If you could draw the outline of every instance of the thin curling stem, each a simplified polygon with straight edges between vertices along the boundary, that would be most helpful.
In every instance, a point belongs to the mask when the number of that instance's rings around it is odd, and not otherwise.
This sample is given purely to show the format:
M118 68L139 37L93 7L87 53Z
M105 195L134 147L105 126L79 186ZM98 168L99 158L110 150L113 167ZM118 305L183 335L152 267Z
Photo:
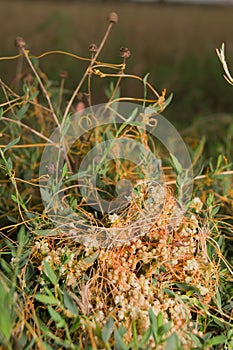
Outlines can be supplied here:
M59 127L60 125L53 107L51 100L43 83L40 77L32 63L29 57L28 52L28 51L23 48L22 47L22 51L30 67L35 75L40 86L42 91L46 98L50 109L54 119L55 122Z
M63 126L67 117L72 104L76 96L89 73L91 68L99 55L108 37L112 27L114 23L112 22L111 21L108 25L107 29L104 36L96 53L92 59L91 60L90 64L87 68L83 76L72 95L69 101L63 116L61 127Z

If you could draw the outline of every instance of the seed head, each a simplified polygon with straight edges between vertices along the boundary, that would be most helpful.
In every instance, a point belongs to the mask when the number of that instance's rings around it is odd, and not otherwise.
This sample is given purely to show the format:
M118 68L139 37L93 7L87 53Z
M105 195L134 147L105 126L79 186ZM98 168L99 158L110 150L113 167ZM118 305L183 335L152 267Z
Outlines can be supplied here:
M116 24L118 21L118 17L117 13L113 12L112 11L109 15L108 19L110 23Z
M88 50L93 53L97 52L97 48L98 49L96 45L93 43L89 46Z
M61 79L65 79L69 76L68 75L67 71L61 71L60 73L60 77Z
M25 48L26 44L25 40L21 37L16 37L15 42L15 47L19 49L20 50L24 48Z
M25 81L28 85L32 85L34 81L34 79L31 73L28 73L25 77L24 79Z
M120 56L123 58L129 58L131 55L131 53L129 49L124 47L121 47L120 50Z

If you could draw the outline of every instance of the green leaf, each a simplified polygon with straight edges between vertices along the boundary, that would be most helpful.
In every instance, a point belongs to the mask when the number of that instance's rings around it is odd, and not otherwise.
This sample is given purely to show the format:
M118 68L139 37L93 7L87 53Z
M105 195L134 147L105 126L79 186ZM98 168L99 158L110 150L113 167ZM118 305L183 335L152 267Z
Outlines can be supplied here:
M19 110L16 114L17 119L20 120L24 117L29 108L29 104L26 104L20 109Z
M1 259L1 267L4 269L7 274L11 274L12 272L10 265L3 259Z
M165 293L172 297L175 297L175 294L172 290L165 288L163 289Z
M158 316L157 317L157 322L158 328L162 327L163 323L163 316L162 312L159 312Z
M202 343L199 339L195 334L190 333L190 336L197 346L201 348L203 344Z
M10 301L8 296L9 296L8 292L2 284L0 284L0 334L8 340L10 339L12 326Z
M170 155L172 162L173 165L177 174L181 174L183 170L183 168L178 159L172 154L170 154Z
M94 263L94 261L98 258L99 254L99 253L97 250L94 254L89 257L85 258L84 261L85 263L90 264Z
M48 190L41 188L40 189L41 195L43 199L43 201L47 202L45 203L50 203L52 199L52 195L51 194Z
M58 312L57 312L50 306L48 306L48 310L51 317L55 322L58 329L59 328L64 328L66 326L66 322L65 321Z
M166 322L168 323L164 323L159 329L159 333L162 335L163 335L169 332L171 328L171 322Z
M10 148L18 143L20 139L20 136L18 137L17 138L13 140L9 143L7 145L4 149L4 153L5 152L10 149Z
M80 324L80 319L78 316L74 321L72 325L69 329L70 333L73 333L74 332L79 328Z
M171 102L173 97L173 93L171 93L167 99L165 101L163 105L163 108L166 108Z
M216 296L215 295L217 304L219 311L223 312L222 311L222 307L221 296L219 291L217 291Z
M148 312L150 320L152 334L156 344L158 343L158 324L157 319L151 307Z
M45 272L47 276L51 282L52 283L55 285L59 284L58 283L58 281L57 277L49 263L46 261L44 261L44 264Z
M223 322L221 321L219 320L221 319L215 318L214 317L214 322L220 327L223 329L225 329L225 326Z
M17 197L13 194L11 194L11 198L13 201L13 202L18 204L19 201L18 201Z
M55 230L50 229L46 229L44 230L35 230L33 233L39 236L46 236L51 235L49 236L53 235L56 235L57 233L57 231Z
M25 226L21 226L21 227L18 233L17 237L18 241L20 244L25 246L28 241L28 237L26 233L25 232Z
M39 317L37 317L40 329L44 334L45 335L52 339L56 342L56 344L62 345L64 348L71 349L69 341L64 341L58 337L56 336L50 331Z
M142 338L138 345L140 347L141 347L145 344L147 344L145 343L149 340L151 333L151 329L149 328L145 333Z
M31 95L29 99L29 101L31 101L37 97L39 93L39 91L37 91L32 94Z
M42 344L45 348L47 350L54 350L47 344L48 343L42 342Z
M165 350L180 350L181 348L181 344L179 339L176 333L172 333L170 337L167 339L166 344Z
M64 291L64 306L74 315L79 315L79 312L77 307L74 301L69 293L65 290Z
M41 294L37 293L39 294L36 294L34 298L40 302L44 303L45 304L55 305L59 305L60 303L55 297Z
M114 332L114 336L116 348L116 350L127 350L127 347L122 338L118 330L116 329Z
M227 341L227 337L224 335L218 335L220 336L216 336L212 338L207 341L207 345L216 345L223 344Z
M105 325L102 332L102 339L105 344L109 339L113 330L114 322L113 318L110 316Z
M211 216L214 217L219 211L221 207L222 206L217 206L213 208L211 212Z
M12 162L11 158L8 158L7 161L7 171L10 172L11 172L12 168Z
M63 180L66 176L68 171L68 167L67 163L65 163L62 170L62 178Z

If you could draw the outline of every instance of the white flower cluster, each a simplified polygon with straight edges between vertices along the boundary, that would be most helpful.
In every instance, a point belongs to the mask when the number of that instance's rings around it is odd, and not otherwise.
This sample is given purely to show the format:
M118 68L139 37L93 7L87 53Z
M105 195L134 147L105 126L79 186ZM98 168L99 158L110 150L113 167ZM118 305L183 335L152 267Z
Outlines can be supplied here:
M160 215L146 236L140 238L115 248L92 248L76 244L76 246L67 245L59 247L51 246L43 239L35 243L35 249L42 261L41 267L45 259L59 270L68 287L74 290L80 289L84 280L88 282L88 308L90 312L89 316L94 328L96 320L102 327L111 314L115 322L123 325L128 331L125 336L128 343L131 339L132 319L136 322L137 332L140 338L150 326L148 311L151 307L156 316L162 311L164 323L171 321L172 326L169 334L176 331L182 341L183 348L187 350L194 347L193 341L190 332L196 332L196 326L192 319L192 313L189 304L185 302L181 291L173 291L172 286L178 282L187 284L194 287L197 292L195 295L202 301L210 302L212 289L212 296L216 292L213 287L215 272L213 265L207 260L203 242L204 238L197 217L193 214L189 217L183 219L182 223L172 230L168 230L168 214L172 213L175 201L164 205L164 214ZM112 213L107 219L116 227L121 216ZM152 341L149 349L156 349L155 345ZM80 315L83 309L80 303ZM171 294L167 293L170 289Z

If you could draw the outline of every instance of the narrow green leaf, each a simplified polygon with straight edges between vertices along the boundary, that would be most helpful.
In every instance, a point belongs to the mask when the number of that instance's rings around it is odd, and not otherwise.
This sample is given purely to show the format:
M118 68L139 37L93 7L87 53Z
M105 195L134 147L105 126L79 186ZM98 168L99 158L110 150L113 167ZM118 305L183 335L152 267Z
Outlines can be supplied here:
M223 329L225 329L225 326L223 322L221 321L219 320L221 319L215 318L214 317L214 322L220 327Z
M12 324L11 315L9 295L8 292L2 284L0 284L0 335L4 336L7 340L9 340L11 335Z
M46 343L44 342L42 343L46 350L54 350Z
M46 261L44 261L44 264L45 272L47 276L51 282L52 283L55 285L59 284L58 283L58 281L57 277L49 263Z
M140 342L139 343L139 347L141 347L145 344L146 344L149 339L151 335L151 329L149 328L145 333L142 338Z
M127 350L127 346L124 342L118 330L115 330L114 332L114 336L116 348L116 350Z
M219 291L217 291L216 296L215 295L217 304L219 310L222 312L222 305L221 296Z
M98 257L99 256L99 252L97 250L94 254L89 257L85 258L84 261L85 263L90 264L94 262Z
M55 305L59 305L60 303L55 297L41 294L37 293L39 294L36 294L34 298L40 302L44 303L45 304Z
M151 331L154 339L157 345L158 341L158 324L157 319L151 307L148 312L150 320L151 327Z
M165 288L163 289L165 293L172 297L175 297L175 294L172 290Z
M64 290L64 306L74 315L79 315L79 312L77 307L74 301L71 296L68 292L69 291Z
M74 332L79 328L80 324L80 319L78 316L74 321L72 325L69 329L70 333L73 333Z
M25 232L25 226L21 226L21 227L18 233L17 237L18 241L21 245L25 245L28 241L28 237Z
M4 269L7 274L11 274L12 272L10 265L3 259L1 259L1 267Z
M48 310L51 317L55 322L57 327L60 328L64 328L66 324L65 320L61 317L61 315L57 312L50 306L48 306Z
M158 328L162 327L163 323L163 316L162 312L159 312L158 317L157 315L157 320Z
M173 97L173 93L171 93L167 99L165 101L163 105L164 109L165 108L171 103Z
M29 108L29 104L25 104L22 108L20 108L18 112L16 114L17 119L20 120L24 117Z
M102 339L105 344L109 339L113 330L114 322L113 318L110 316L105 325L102 332Z
M224 335L218 335L220 336L216 336L208 340L207 343L209 345L213 345L211 346L216 345L223 344L227 341L227 337Z
M12 168L12 162L11 158L8 158L7 161L7 166L6 164L7 168L7 171L10 172L11 172Z
M199 339L195 334L190 333L190 336L197 346L201 348L203 344L202 343Z
M132 322L132 331L134 342L136 345L138 342L138 338L137 331L136 322L134 319Z
M45 325L41 319L37 318L38 320L39 325L40 329L44 334L45 335L54 340L56 343L57 344L61 345L65 348L70 349L70 342L68 341L64 341L58 337L53 334Z
M37 97L39 93L39 91L37 91L31 95L29 99L31 101Z
M179 339L176 333L172 333L170 337L167 339L166 344L165 350L180 350L181 348L181 344Z
M170 331L171 327L171 322L166 322L168 323L164 323L159 329L159 332L161 335L162 336Z
M18 143L20 139L20 136L18 137L17 138L13 140L9 143L7 145L4 149L4 153L5 152L10 149L10 148Z
M50 203L52 199L52 196L48 190L41 188L40 189L41 195L43 199L43 201L47 202L45 203Z
M183 170L183 168L178 159L172 154L170 154L170 155L172 162L173 165L177 174L181 174Z

